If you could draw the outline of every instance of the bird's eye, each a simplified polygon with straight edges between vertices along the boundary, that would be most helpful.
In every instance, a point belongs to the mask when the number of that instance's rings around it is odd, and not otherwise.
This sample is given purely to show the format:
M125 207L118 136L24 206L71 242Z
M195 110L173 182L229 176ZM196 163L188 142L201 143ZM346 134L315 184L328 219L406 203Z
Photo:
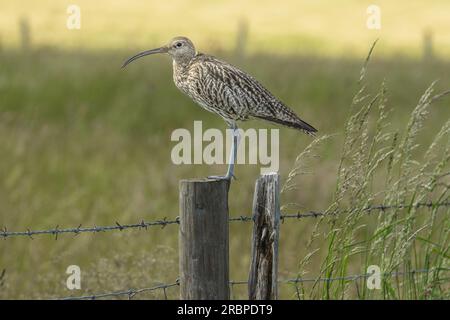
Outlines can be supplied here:
M180 42L176 43L176 47L178 47L178 48L182 46L182 44L183 43Z

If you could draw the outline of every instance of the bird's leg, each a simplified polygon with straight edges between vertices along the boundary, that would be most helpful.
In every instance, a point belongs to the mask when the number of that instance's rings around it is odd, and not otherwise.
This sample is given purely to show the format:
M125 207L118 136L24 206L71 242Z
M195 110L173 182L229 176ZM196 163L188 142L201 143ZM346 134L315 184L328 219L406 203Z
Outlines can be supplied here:
M222 179L231 180L231 178L236 178L234 175L234 170L235 164L237 161L237 154L240 137L239 135L239 131L237 126L234 122L234 124L230 125L230 127L232 130L232 144L231 148L230 153L229 163L227 172L225 176L210 176L207 178L214 179Z
M233 137L232 146L230 151L230 155L229 164L227 172L226 177L230 178L233 177L235 178L234 173L234 168L237 161L237 154L239 142L239 131L236 125L234 125L232 133Z

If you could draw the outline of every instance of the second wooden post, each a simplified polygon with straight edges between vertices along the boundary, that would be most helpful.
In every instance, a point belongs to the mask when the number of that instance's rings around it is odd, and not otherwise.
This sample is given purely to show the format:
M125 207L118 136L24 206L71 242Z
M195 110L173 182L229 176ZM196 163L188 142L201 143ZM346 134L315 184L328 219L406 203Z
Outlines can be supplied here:
M275 173L260 176L256 183L253 204L253 216L254 224L253 229L251 262L248 286L250 300L264 300L277 299L278 294L277 289L278 240L279 236L280 206L279 193L279 175Z

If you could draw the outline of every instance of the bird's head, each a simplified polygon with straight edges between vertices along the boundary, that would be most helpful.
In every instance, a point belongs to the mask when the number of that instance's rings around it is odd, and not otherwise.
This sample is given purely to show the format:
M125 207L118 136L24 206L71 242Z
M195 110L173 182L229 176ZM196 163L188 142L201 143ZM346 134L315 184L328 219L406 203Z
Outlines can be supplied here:
M122 68L126 66L133 61L145 56L153 54L161 53L165 53L170 55L175 62L182 64L189 62L196 54L196 50L194 44L188 38L184 37L175 37L166 45L159 48L144 51L137 54L133 56L126 60L122 66Z

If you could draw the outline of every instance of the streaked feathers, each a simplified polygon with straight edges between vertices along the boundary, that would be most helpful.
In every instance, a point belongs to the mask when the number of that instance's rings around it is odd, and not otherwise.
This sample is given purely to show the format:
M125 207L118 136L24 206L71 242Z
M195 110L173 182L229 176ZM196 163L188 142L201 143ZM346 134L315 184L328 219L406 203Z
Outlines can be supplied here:
M243 121L253 118L261 119L304 131L309 134L313 134L318 131L313 127L299 118L292 110L274 96L255 79L243 71L231 65L212 56L198 53L188 62L181 64L174 60L173 76L176 86L206 110L219 114L226 122Z

